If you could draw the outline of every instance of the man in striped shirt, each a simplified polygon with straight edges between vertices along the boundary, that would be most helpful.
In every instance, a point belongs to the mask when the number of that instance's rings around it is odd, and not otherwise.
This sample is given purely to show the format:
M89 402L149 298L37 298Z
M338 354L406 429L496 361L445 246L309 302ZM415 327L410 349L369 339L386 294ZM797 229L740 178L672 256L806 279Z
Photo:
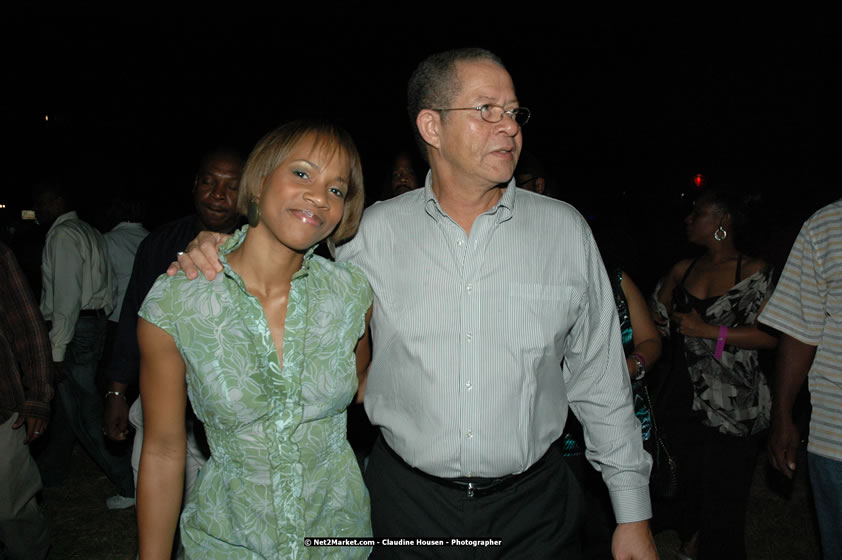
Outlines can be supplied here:
M355 238L338 250L337 259L350 261L364 270L375 294L371 323L373 354L365 390L366 412L383 434L371 453L365 477L370 492L374 537L496 539L502 542L472 556L478 558L579 558L577 533L583 498L554 441L562 434L568 401L585 426L591 450L589 456L607 481L618 524L612 547L616 558L654 558L656 554L647 521L651 514L648 492L649 458L642 449L639 424L634 417L611 287L585 220L569 205L516 188L513 178L530 112L519 104L511 77L498 57L483 49L461 49L432 55L419 64L408 84L408 109L422 153L431 166L423 187L368 208ZM423 558L465 558L465 549L421 547L400 552ZM375 547L371 558L395 558L395 549ZM535 242L550 231L557 244Z
M758 320L781 332L776 365L777 388L772 411L772 426L768 444L769 457L774 467L791 479L794 474L799 435L793 421L792 412L795 399L805 378L809 378L812 409L808 450L808 464L819 524L824 558L842 558L842 199L821 209L805 222L794 244L776 290Z

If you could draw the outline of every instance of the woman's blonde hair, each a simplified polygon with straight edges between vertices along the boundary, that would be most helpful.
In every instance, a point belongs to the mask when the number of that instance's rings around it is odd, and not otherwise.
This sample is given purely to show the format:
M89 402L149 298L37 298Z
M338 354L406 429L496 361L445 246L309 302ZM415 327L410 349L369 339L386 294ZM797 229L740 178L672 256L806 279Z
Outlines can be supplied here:
M345 197L343 216L335 231L329 236L335 244L348 239L356 233L364 206L365 196L362 169L358 151L350 135L342 127L326 122L298 120L283 125L266 134L256 145L249 156L241 177L238 199L238 211L243 215L247 215L249 201L258 199L265 180L282 164L305 135L311 134L315 137L313 150L325 150L328 158L333 157L337 151L343 151L349 162L350 174L347 193Z

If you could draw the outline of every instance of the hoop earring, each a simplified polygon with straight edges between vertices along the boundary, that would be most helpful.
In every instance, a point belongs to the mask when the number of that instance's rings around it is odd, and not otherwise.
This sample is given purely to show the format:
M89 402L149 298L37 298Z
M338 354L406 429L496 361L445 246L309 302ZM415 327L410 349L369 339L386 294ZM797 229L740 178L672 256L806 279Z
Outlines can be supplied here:
M722 241L727 238L727 231L720 225L719 227L714 234L714 239L721 242Z
M247 216L248 224L251 228L255 228L258 224L260 219L260 212L259 208L258 203L255 199L249 199L247 206Z

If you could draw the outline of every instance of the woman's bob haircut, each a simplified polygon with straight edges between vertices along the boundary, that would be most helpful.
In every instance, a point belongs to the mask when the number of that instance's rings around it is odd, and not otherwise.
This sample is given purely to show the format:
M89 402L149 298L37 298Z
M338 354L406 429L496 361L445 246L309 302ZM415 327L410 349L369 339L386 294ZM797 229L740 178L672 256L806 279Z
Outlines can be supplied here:
M327 158L339 155L346 157L350 168L350 175L345 199L343 216L335 231L330 235L330 239L337 244L352 237L357 232L365 201L365 196L362 169L358 151L350 135L342 128L331 123L318 121L298 120L284 124L268 133L256 144L245 165L241 178L238 199L238 210L242 215L246 215L249 201L259 199L265 181L287 158L304 136L312 134L315 139L313 150L318 151L324 150Z

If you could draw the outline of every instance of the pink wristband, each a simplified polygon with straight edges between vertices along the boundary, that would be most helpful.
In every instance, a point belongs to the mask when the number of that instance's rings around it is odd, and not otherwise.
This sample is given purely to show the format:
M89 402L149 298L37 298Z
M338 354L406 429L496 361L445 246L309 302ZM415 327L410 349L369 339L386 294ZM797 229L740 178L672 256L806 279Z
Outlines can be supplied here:
M715 359L720 359L722 355L727 337L728 327L722 324L719 328L719 337L718 335L714 356Z

